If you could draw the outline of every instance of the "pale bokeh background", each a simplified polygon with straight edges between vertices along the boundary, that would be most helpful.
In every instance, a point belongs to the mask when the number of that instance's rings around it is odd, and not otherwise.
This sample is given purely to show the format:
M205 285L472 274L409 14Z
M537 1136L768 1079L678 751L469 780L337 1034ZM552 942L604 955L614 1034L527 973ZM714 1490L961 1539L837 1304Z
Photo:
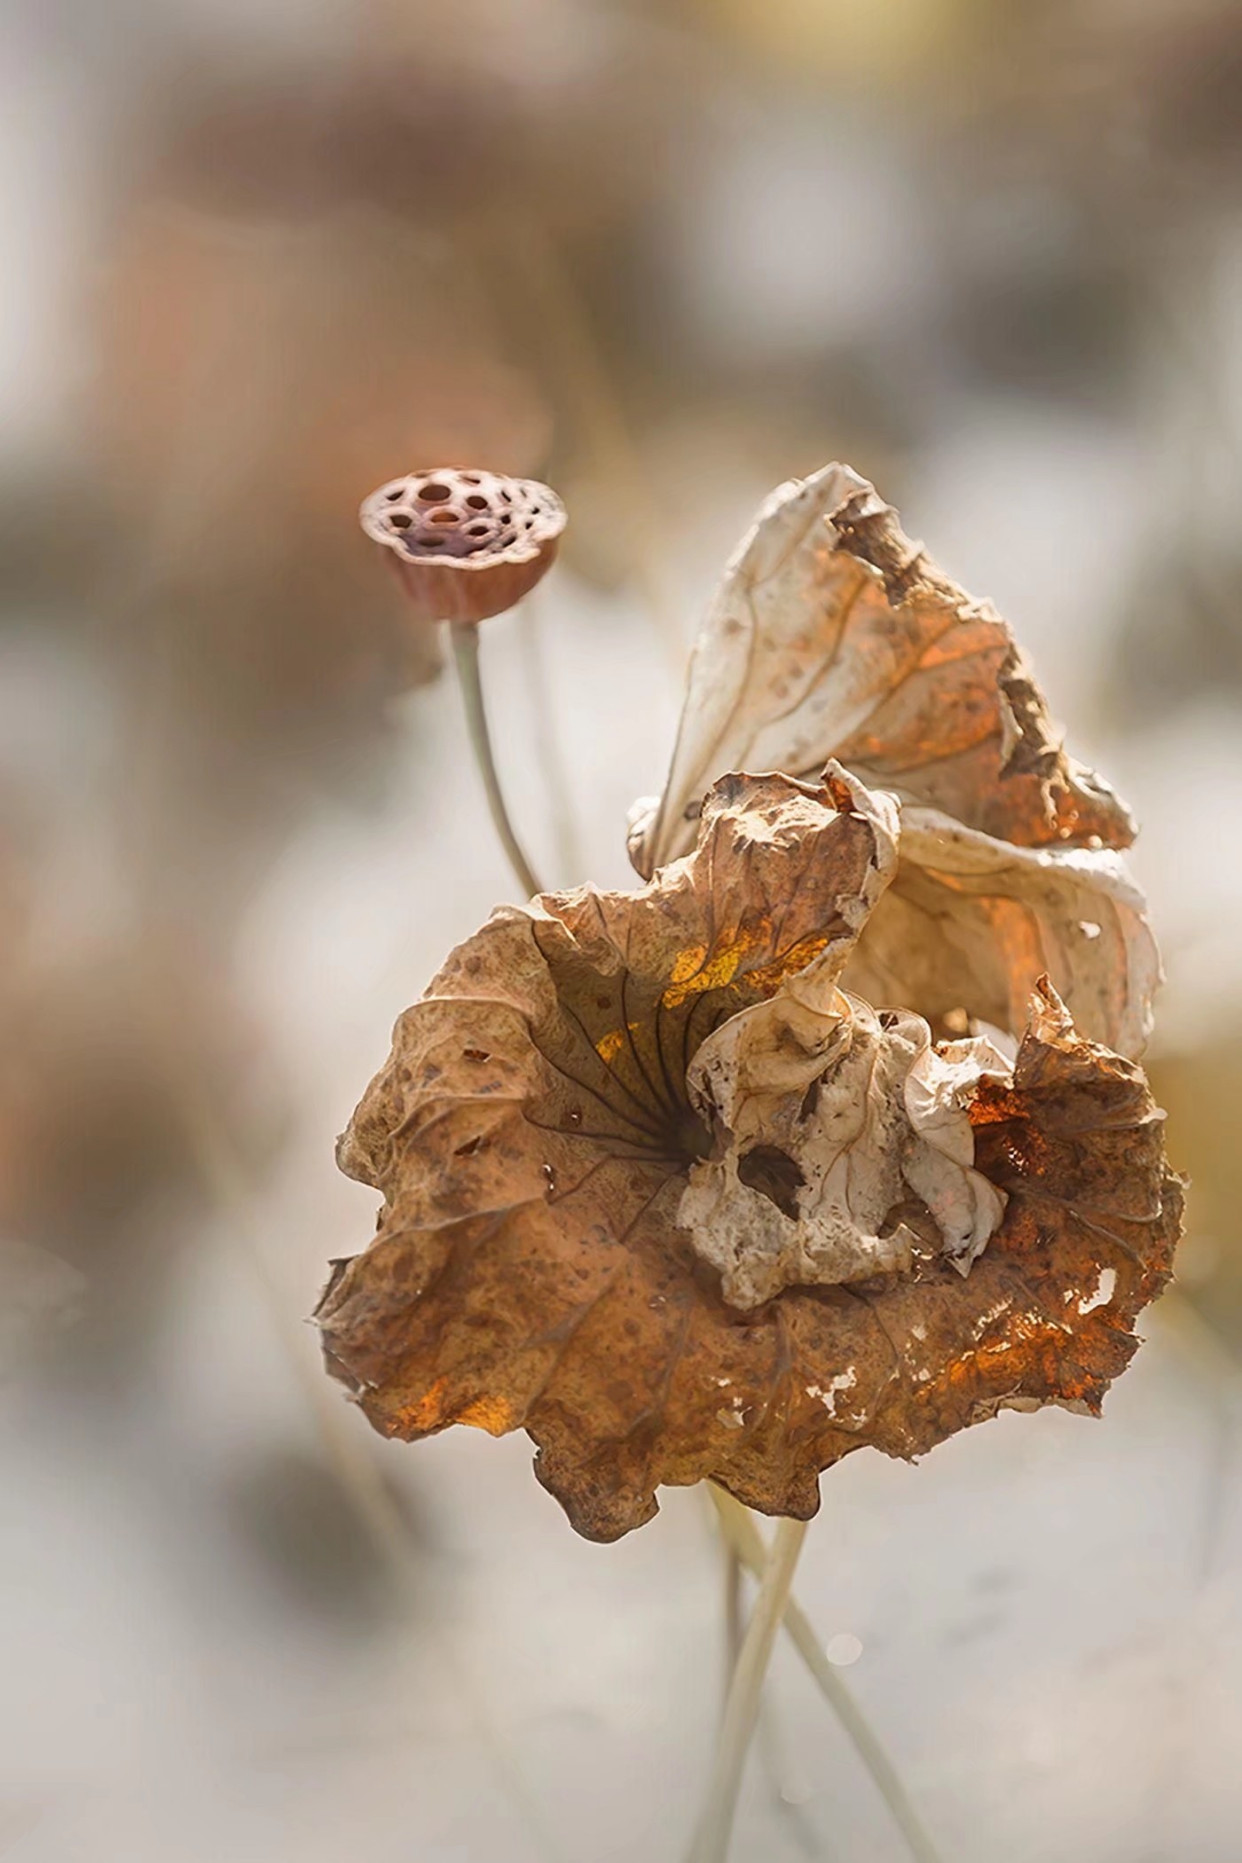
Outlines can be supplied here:
M1208 0L985 6L979 0L293 1L13 1L0 28L0 488L0 1220L7 1243L0 1396L0 1855L17 1863L631 1863L675 1863L705 1775L721 1683L721 1571L702 1497L672 1492L657 1522L612 1549L578 1542L529 1472L529 1444L458 1431L415 1449L380 1444L320 1374L308 1314L329 1257L365 1244L375 1199L334 1172L331 1141L384 1052L392 1018L509 887L469 763L456 694L354 527L358 498L404 468L455 458L550 478L572 512L563 563L523 613L489 624L483 649L507 784L536 862L557 880L625 884L624 809L663 774L695 612L762 494L835 456L873 477L952 574L1010 615L1079 754L1112 775L1145 824L1134 862L1151 895L1169 969L1153 1063L1176 1162L1195 1176L1182 1285L1097 1425L1060 1413L1000 1417L911 1468L860 1454L828 1477L798 1586L823 1635L862 1644L849 1674L950 1863L1230 1863L1242 1846L1242 1251L1237 1234L1242 1070L1242 550L1242 16ZM735 1863L899 1863L901 1844L852 1752L784 1651L739 1819ZM49 1300L79 1311L61 1330L23 1317Z

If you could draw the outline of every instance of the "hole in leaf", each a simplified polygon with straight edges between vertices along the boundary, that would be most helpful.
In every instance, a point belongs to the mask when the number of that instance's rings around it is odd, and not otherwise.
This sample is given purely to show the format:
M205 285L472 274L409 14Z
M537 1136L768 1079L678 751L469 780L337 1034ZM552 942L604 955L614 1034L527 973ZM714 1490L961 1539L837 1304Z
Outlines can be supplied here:
M452 496L452 487L438 482L433 482L420 488L418 495L420 501L431 503L440 503Z
M487 498L479 494L471 494L466 497L465 501L466 505L472 509L479 510L484 510L488 509L488 502Z
M737 1170L739 1179L743 1184L765 1196L789 1219L797 1218L797 1193L805 1182L804 1174L796 1161L776 1146L759 1145L739 1158Z

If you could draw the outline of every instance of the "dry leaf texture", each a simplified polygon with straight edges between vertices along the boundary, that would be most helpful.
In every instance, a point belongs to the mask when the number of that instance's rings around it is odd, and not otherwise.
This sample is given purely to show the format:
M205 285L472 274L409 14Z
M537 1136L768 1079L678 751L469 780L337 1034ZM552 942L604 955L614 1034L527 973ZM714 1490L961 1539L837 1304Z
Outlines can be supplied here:
M585 1536L611 1540L652 1517L657 1487L712 1477L759 1510L807 1518L817 1509L819 1471L864 1444L909 1457L1004 1406L1060 1402L1092 1410L1134 1350L1133 1319L1168 1277L1181 1191L1164 1166L1162 1123L1137 1067L1080 1037L1050 987L1042 983L1013 1068L979 1043L934 1046L917 1016L881 1018L839 989L838 978L898 871L896 807L835 766L822 786L780 777L725 776L700 810L697 848L632 895L584 890L501 911L454 953L425 996L399 1020L389 1061L369 1088L340 1147L342 1168L384 1193L378 1236L364 1254L337 1265L317 1313L330 1366L383 1434L414 1440L460 1421L498 1434L524 1427L537 1445L536 1471ZM743 1204L761 1223L733 1221Z
M1151 1031L1153 999L1162 971L1143 896L1117 852L1064 846L1025 848L965 827L936 811L907 805L901 809L900 859L893 883L852 958L846 979L850 987L877 1004L912 1004L939 1029L964 1016L1016 1033L1022 1031L1031 992L1046 974L1070 1006L1081 1033L1129 1056L1141 1055Z
M1031 988L1047 973L1086 1034L1128 1054L1140 1053L1150 1027L1150 1001L1160 968L1140 896L1117 852L1134 838L1130 813L1101 779L1065 755L1049 719L1045 702L1003 619L952 583L902 531L892 508L849 468L833 465L773 493L729 564L695 650L679 735L663 797L636 807L630 843L633 862L645 877L692 846L701 798L715 778L729 769L776 770L813 781L830 756L900 798L903 816L900 871L845 981L875 1003L914 1008L940 1028L951 1011L1020 1035Z

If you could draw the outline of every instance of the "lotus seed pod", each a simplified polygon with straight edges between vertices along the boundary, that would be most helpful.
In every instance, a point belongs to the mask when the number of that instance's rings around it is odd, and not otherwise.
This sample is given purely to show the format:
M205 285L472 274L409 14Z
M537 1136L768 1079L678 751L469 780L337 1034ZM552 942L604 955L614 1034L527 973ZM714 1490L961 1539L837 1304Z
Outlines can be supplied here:
M384 484L364 501L359 515L366 534L392 552L391 560L421 619L430 622L476 623L511 608L539 582L554 560L567 517L558 495L543 483L490 473L443 468L412 473Z

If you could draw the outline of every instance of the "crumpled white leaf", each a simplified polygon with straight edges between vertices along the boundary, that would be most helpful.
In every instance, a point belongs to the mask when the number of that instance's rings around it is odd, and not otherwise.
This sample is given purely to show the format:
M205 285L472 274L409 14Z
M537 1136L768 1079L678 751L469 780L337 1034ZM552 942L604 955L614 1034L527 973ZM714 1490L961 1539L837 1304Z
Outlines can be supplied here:
M974 1137L967 1110L984 1073L1007 1079L1011 1065L982 1038L934 1047L927 1022L908 1011L878 1015L869 1004L836 988L839 955L790 978L773 998L731 1018L704 1041L687 1072L689 1096L717 1137L711 1156L691 1166L676 1218L699 1255L720 1271L725 1299L738 1308L752 1309L792 1285L839 1285L911 1268L918 1251L945 1254L964 1274L999 1226L1007 1203L1003 1192L974 1170ZM912 1205L915 1198L927 1207L920 1226Z
M1160 965L1140 894L1116 851L1134 837L1131 817L1107 785L1063 753L1038 688L1003 619L957 587L901 531L894 512L850 468L832 464L809 479L777 488L730 562L694 651L679 732L663 796L636 804L631 816L630 857L645 876L692 846L701 796L726 770L773 770L815 781L829 756L902 803L898 877L873 917L845 981L873 1001L911 1006L938 1026L951 1010L1018 1035L1036 978L1046 973L1088 1036L1130 1056L1142 1052Z

